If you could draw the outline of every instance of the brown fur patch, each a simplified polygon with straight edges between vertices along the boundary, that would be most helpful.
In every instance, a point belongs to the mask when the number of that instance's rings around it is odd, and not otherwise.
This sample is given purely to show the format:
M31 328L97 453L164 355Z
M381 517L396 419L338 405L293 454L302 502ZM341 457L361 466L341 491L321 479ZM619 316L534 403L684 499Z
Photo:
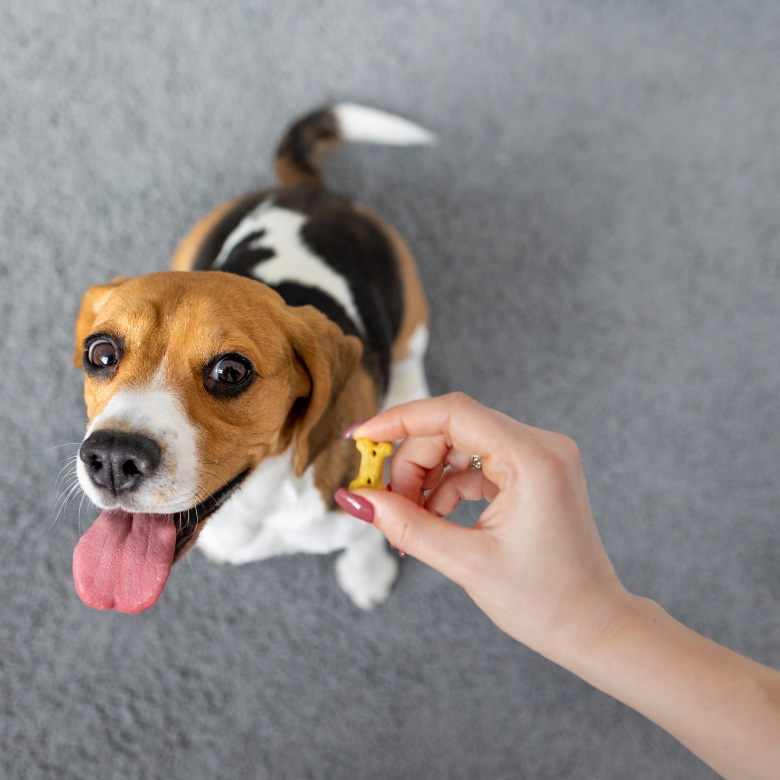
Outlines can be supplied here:
M280 182L286 187L311 187L320 188L325 185L319 174L312 174L302 170L288 158L278 158L275 163L275 171Z
M377 413L379 406L376 387L368 374L362 366L356 366L341 396L336 418L335 433L336 438L331 446L323 450L314 462L315 467L314 480L315 487L319 490L327 506L335 510L336 506L333 495L338 487L346 487L357 472L360 459L353 442L341 440L341 433L354 422L370 417Z

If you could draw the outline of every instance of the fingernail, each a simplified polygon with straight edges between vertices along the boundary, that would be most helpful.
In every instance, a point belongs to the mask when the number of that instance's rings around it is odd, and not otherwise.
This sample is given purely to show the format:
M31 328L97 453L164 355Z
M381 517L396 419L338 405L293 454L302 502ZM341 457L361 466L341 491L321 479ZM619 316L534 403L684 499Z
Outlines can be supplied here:
M366 422L372 418L366 418L354 423L349 427L346 430L343 434L343 440L351 440L353 435L354 431Z
M374 523L374 508L372 504L361 497L350 492L343 488L338 488L334 495L334 499L338 505L352 516L365 522L370 523Z
M403 550L399 550L399 557L404 558L406 554Z
M388 483L387 488L386 487L387 492L392 492L392 487L390 483Z

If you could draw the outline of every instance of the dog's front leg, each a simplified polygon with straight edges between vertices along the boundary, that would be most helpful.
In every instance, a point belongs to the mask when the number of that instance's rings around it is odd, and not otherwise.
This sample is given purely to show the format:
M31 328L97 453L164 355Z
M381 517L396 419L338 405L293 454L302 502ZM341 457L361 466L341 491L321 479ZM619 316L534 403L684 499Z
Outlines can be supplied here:
M398 559L389 552L384 536L375 528L366 525L353 539L345 550L336 560L335 569L337 580L342 589L350 598L356 606L366 610L371 609L386 600L398 575L399 565Z

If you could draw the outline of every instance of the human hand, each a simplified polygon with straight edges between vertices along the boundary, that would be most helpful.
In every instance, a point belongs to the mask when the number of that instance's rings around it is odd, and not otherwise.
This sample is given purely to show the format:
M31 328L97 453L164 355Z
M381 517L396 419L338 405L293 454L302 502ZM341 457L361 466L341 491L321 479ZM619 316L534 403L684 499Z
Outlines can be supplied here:
M392 493L364 490L337 493L337 501L349 511L362 504L364 520L373 506L373 521L393 545L433 567L463 587L479 607L505 632L560 664L602 642L633 617L636 607L633 598L622 586L602 545L590 507L577 444L564 436L527 426L458 393L402 405L383 412L352 431L352 435L379 441L403 440L390 463ZM462 528L443 519L463 500L476 500L485 497L490 503L473 528ZM483 455L483 470L470 470L472 452Z
M404 440L390 462L392 493L369 490L336 492L340 505L360 518L374 522L392 544L422 560L465 588L473 600L503 631L650 718L682 742L727 779L775 779L780 761L780 674L701 637L673 619L659 605L628 593L619 581L605 551L593 520L577 446L564 436L523 425L459 393L394 407L355 428L353 436L386 441ZM443 519L462 501L485 497L490 503L473 528L462 528ZM469 469L472 453L483 455L482 471Z

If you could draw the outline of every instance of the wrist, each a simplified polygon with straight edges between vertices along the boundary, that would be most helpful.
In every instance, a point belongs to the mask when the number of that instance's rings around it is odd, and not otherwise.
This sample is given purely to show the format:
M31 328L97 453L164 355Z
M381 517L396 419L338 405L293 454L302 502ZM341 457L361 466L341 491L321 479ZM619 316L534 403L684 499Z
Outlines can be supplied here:
M577 675L586 679L608 659L616 647L632 636L644 631L648 623L658 619L658 611L663 612L659 605L648 599L630 593L622 588L609 599L602 600L587 612L583 609L579 614L588 616L586 621L573 623L564 641L560 642L553 653L547 656L553 661Z

